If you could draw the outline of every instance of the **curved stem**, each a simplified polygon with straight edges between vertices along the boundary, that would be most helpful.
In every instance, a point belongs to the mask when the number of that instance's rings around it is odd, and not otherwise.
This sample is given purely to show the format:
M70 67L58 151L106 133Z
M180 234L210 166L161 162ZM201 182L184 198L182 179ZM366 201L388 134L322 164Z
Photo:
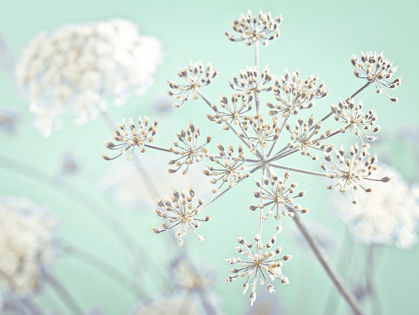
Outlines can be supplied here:
M51 275L46 273L45 277L49 284L53 287L55 291L62 301L69 309L70 310L72 315L77 315L75 314L83 315L84 313L81 308L78 304L74 299L73 297L60 282Z
M137 284L137 283L132 281L126 276L110 264L105 261L86 251L79 248L73 246L65 245L60 248L72 257L94 268L106 276L121 287L134 296L134 298L140 298L148 295Z
M127 252L131 254L139 267L141 266L142 258L138 256L137 250L132 241L132 237L124 228L118 220L118 219L102 208L101 204L87 194L80 190L76 186L72 186L66 182L59 186L54 186L53 183L54 177L47 174L43 171L27 164L0 155L0 167L20 174L39 182L48 186L52 186L52 188L66 197L75 201L85 208L99 221L105 226L115 230L115 235L119 242L126 248ZM136 244L141 252L146 252L139 243ZM143 274L151 277L151 275L143 270L142 269ZM155 283L154 279L150 278L154 284ZM107 214L107 218L103 217ZM153 265L158 266L158 264Z
M294 213L293 219L297 226L300 231L307 241L310 247L311 248L326 272L333 282L335 286L340 293L345 299L353 311L357 315L364 315L365 313L360 304L350 290L346 284L340 276L328 261L321 251L317 244L309 233L304 225L301 221L297 212L289 208L289 212L290 211Z

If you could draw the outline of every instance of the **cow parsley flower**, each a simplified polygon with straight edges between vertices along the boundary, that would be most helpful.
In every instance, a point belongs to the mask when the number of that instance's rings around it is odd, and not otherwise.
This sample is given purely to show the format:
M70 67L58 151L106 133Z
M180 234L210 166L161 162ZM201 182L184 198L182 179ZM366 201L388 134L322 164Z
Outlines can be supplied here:
M283 19L281 15L275 18L272 18L271 13L264 13L260 11L259 15L254 17L253 16L250 10L246 16L242 14L239 20L234 20L232 27L235 32L238 33L238 37L231 35L226 31L225 34L230 41L237 42L243 41L249 46L260 41L263 45L267 45L269 41L277 39L279 37L280 33L279 27Z
M243 294L245 294L250 286L251 287L250 300L252 306L256 300L256 288L257 284L264 285L267 281L267 286L266 288L270 293L275 292L274 286L270 283L279 278L282 284L289 284L289 279L282 274L282 270L283 262L291 259L292 255L284 255L280 258L279 256L282 250L281 246L271 251L271 249L276 240L274 235L266 245L263 245L260 241L260 235L256 235L255 238L256 243L255 248L251 242L246 242L246 240L239 236L238 239L240 246L236 247L237 252L246 256L243 260L238 257L226 259L229 264L240 264L242 268L235 268L231 270L232 275L228 276L226 279L227 282L232 282L239 277L246 279L243 285ZM249 286L249 280L253 279L253 280ZM266 246L266 250L262 252L262 251Z
M372 191L371 182L376 181L385 183L390 181L390 177L385 176L380 179L371 178L370 176L377 170L376 161L377 163L377 155L371 156L366 147L360 150L357 144L351 147L350 152L350 157L345 157L345 151L343 145L339 150L335 150L338 163L335 163L330 154L325 153L325 160L330 164L330 168L327 168L322 162L320 165L327 173L328 178L336 180L336 184L339 188L340 192L345 193L346 189L349 188L353 200L353 204L357 202L354 195L354 191L360 188L369 193ZM365 180L369 182L368 187L364 187ZM326 188L331 189L334 188L330 183Z
M180 103L175 103L174 106L179 107L181 106L192 97L194 100L198 100L198 89L202 87L210 84L214 78L218 75L218 70L214 71L211 63L208 63L206 68L204 71L204 67L201 62L195 63L190 62L188 69L185 68L180 70L178 73L178 77L184 79L185 84L178 84L174 82L169 80L168 83L171 89L175 90L175 92L171 91L168 92L169 95L180 101Z
M369 82L375 84L376 90L378 94L384 93L392 102L397 102L401 101L396 97L392 97L387 93L386 88L390 89L394 89L401 85L402 81L401 76L393 80L391 79L396 71L398 67L393 66L393 62L384 57L383 53L378 54L375 52L369 52L365 53L361 52L361 61L357 56L353 55L351 58L352 65L355 67L354 73L356 77L367 80Z
M300 78L300 72L297 70L291 74L286 69L284 74L280 79L276 80L273 91L275 98L279 103L273 104L267 101L267 106L272 109L269 113L271 115L277 115L279 114L283 117L288 117L296 114L301 110L312 108L315 104L315 100L323 98L328 95L324 82L317 86L318 81L318 77L313 75L304 80Z
M164 232L176 227L179 229L175 234L179 246L184 245L183 237L189 229L194 232L200 241L204 239L203 235L198 234L196 230L200 227L201 223L207 223L211 218L209 215L204 218L197 217L199 216L203 203L203 199L199 199L197 207L193 206L192 200L196 194L191 186L187 196L186 192L173 190L173 195L171 196L171 200L161 199L156 199L157 205L165 211L159 210L155 210L157 215L167 221L168 225L166 223L162 223L161 228L152 228L153 232L157 234Z
M4 297L10 294L19 299L24 298L34 293L40 289L43 281L44 274L49 265L53 262L55 256L54 237L54 231L58 223L49 217L45 209L24 198L10 197L0 197L0 294Z
M138 129L135 125L131 117L129 121L128 126L124 120L118 126L120 130L115 131L114 140L120 143L115 144L112 142L106 142L105 147L111 150L116 150L120 151L120 154L112 158L107 157L106 155L102 155L103 159L107 160L111 160L115 159L124 154L131 149L131 153L127 158L128 162L132 159L132 155L137 146L142 154L146 151L145 147L146 143L154 142L154 137L157 132L157 127L158 123L157 119L154 123L150 124L150 120L148 116L144 116L144 119L140 116L138 119Z
M199 162L203 159L208 155L209 151L205 146L210 143L211 137L206 137L206 142L202 145L197 145L200 137L200 129L195 127L191 122L186 130L181 130L180 134L177 135L179 142L177 141L174 142L174 147L169 147L170 151L177 155L181 157L170 161L168 165L174 165L178 168L173 169L169 169L170 174L176 172L186 164L186 168L183 172L184 176L188 173L189 167L195 162Z
M256 184L259 189L260 190L254 191L254 197L260 199L260 204L250 206L250 210L254 211L258 209L268 209L265 216L261 219L266 220L267 217L272 216L278 221L277 233L281 232L282 229L280 220L282 216L280 215L293 217L294 213L289 210L298 211L304 214L309 212L308 208L303 208L298 204L293 203L296 199L303 197L307 193L303 191L296 193L295 190L299 183L291 183L288 188L287 182L290 176L290 172L285 172L283 179L274 174L272 174L270 178L264 177L262 182L256 179Z
M132 92L140 95L144 93L152 83L152 77L162 59L161 43L153 37L144 36L139 34L138 27L128 20L115 19L113 20L84 24L64 26L51 34L41 33L29 44L17 66L16 73L18 84L31 105L31 110L35 115L35 128L45 136L49 136L53 130L60 128L61 124L61 116L70 111L75 117L76 124L80 125L96 119L99 113L107 109L107 99L113 99L116 105L121 106Z
M417 242L419 229L419 194L415 193L415 190L410 188L399 173L394 169L384 165L376 172L380 175L386 175L392 178L391 185L383 185L378 182L371 182L370 186L374 189L374 195L364 194L359 195L357 199L357 204L348 204L348 196L336 196L330 199L330 208L347 226L353 238L356 242L368 245L390 245L395 244L396 247L403 249L409 249Z

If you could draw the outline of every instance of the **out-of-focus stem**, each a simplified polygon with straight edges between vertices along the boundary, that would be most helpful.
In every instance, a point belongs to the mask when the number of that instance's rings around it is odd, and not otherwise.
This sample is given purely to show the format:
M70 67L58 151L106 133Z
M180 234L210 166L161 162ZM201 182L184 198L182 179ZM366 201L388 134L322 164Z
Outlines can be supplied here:
M362 308L362 307L350 290L346 284L340 276L328 261L321 251L317 244L307 230L305 226L300 219L298 213L290 208L288 210L294 213L293 219L297 227L305 238L309 245L312 250L330 278L333 282L335 286L340 293L345 299L353 311L357 315L364 315L365 313Z
M49 284L53 287L55 291L62 301L69 309L72 315L83 315L84 313L81 308L78 304L74 299L73 297L60 282L51 275L50 274L46 274L45 276Z

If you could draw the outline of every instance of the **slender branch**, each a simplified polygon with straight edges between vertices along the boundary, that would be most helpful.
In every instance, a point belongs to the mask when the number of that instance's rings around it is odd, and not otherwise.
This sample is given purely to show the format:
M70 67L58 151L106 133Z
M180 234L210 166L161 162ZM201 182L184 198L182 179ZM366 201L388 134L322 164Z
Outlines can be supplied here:
M75 314L83 315L84 313L81 308L71 295L61 283L50 274L47 273L45 276L48 282L54 289L60 298L69 309L70 310L72 315L77 315Z
M286 170L293 171L310 175L314 175L324 177L328 177L327 174L318 172L310 171L308 171L291 167L274 164L270 164L271 167L282 169Z
M145 147L161 151L171 153L173 152L171 151L170 150L165 148L152 145L146 144L144 144Z
M349 305L353 311L357 315L361 315L365 314L365 313L360 304L352 293L348 288L345 282L341 278L340 276L329 263L326 258L321 251L317 244L307 230L305 226L300 219L298 213L291 208L288 208L288 210L294 213L293 219L301 233L302 233L311 248L321 264L333 282L337 289L346 300Z
M105 261L86 251L79 248L73 246L65 245L60 248L72 257L94 268L106 276L111 280L120 286L124 289L131 294L137 299L143 297L147 295L137 283L132 281L126 276L110 264Z
M342 269L346 271L346 275L348 275L348 266L352 266L351 262L353 258L353 254L354 244L350 236L349 232L345 228L343 239L340 246L339 256L338 254L339 259L337 267L338 271L342 273ZM324 315L333 314L337 314L337 308L339 300L334 300L334 294L332 294L336 291L332 287L329 292L325 308ZM349 249L344 245L348 244Z

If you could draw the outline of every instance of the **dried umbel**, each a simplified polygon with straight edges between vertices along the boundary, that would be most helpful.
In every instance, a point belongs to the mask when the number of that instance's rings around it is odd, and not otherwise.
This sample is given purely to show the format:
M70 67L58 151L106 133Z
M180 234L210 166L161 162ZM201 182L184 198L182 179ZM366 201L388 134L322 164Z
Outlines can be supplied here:
M115 131L114 141L120 142L116 144L112 142L106 142L105 145L108 149L112 150L116 150L120 151L120 154L112 158L110 158L104 155L102 157L106 160L111 160L115 159L124 154L131 149L131 154L126 158L129 162L136 147L143 153L146 151L146 144L154 141L154 137L157 132L157 127L158 123L157 119L154 123L150 123L150 120L148 116L144 116L144 119L140 116L138 119L138 129L131 118L129 121L128 126L124 120L119 125L120 132L119 130Z
M152 228L153 232L157 234L164 232L176 227L179 229L175 234L179 246L184 245L183 237L187 232L188 230L192 230L201 242L204 238L203 235L198 234L196 230L199 228L202 222L208 222L211 217L207 216L203 219L196 217L200 214L203 203L203 199L199 199L197 207L193 206L192 200L195 195L194 189L190 188L188 195L182 191L179 192L174 189L171 201L163 199L156 199L157 205L166 211L156 210L157 215L167 221L168 225L166 223L162 223L161 228Z
M290 176L290 172L285 172L283 179L274 174L269 178L264 177L262 183L256 178L256 186L260 189L254 192L254 197L260 199L260 204L250 206L250 210L254 211L258 209L266 208L268 210L262 219L265 220L270 216L274 216L277 221L278 219L277 233L281 232L282 228L280 220L281 220L281 215L293 217L294 215L294 211L298 211L304 214L310 211L306 208L302 208L299 204L295 204L294 200L305 196L306 192L302 191L298 193L294 192L298 185L298 183L291 183L288 188L287 181Z
M76 124L83 124L95 119L101 111L107 110L107 99L114 99L115 105L122 106L133 92L138 95L143 94L153 82L152 77L162 60L163 55L160 42L152 37L140 35L137 26L128 20L116 19L107 21L86 24L70 25L60 28L51 34L41 33L28 46L17 66L16 73L18 84L31 105L31 110L36 116L34 123L35 128L45 136L49 136L54 129L58 129L61 125L61 116L70 111L75 117Z
M318 248L300 221L299 215L307 213L308 209L296 204L295 200L304 196L304 191L296 192L297 183L287 183L292 172L332 179L339 190L343 194L349 189L354 201L357 188L370 192L369 185L373 181L388 182L390 177L373 178L376 167L377 157L368 155L369 143L375 139L368 132L377 132L379 128L375 126L377 118L374 110L361 111L364 107L353 99L372 82L369 82L336 106L318 108L327 110L324 117L315 121L313 113L307 119L296 116L302 111L312 110L315 103L328 95L325 83L319 83L319 78L312 75L302 80L298 71L291 74L286 70L285 75L271 84L274 77L267 68L259 73L259 44L275 39L281 17L274 21L270 15L262 13L257 17L252 17L250 13L233 24L233 29L243 35L238 39L228 35L232 41L242 40L255 49L255 65L247 68L231 81L230 86L235 90L232 96L222 94L217 106L205 96L203 90L216 77L209 66L205 72L203 65L191 64L188 70L182 70L178 75L187 82L182 86L169 81L170 88L177 91L170 94L181 101L176 107L191 98L200 99L209 107L207 118L235 137L238 143L225 145L217 141L218 154L204 154L208 148L198 157L209 162L203 172L217 188L212 191L218 195L204 205L201 201L196 209L189 199L182 202L175 195L173 204L164 200L158 200L160 207L176 213L175 217L157 210L159 216L170 219L172 225L163 224L163 229L153 229L157 234L179 225L184 232L185 223L194 231L197 214L254 174L257 178L258 190L253 194L261 203L249 207L257 214L258 230L255 249L253 253L245 243L238 251L247 253L251 260L241 261L237 258L232 258L229 263L243 263L243 269L237 269L232 273L257 279L272 276L286 283L289 281L281 275L282 260L288 260L290 256L275 258L276 253L269 250L281 230L280 217L284 216L293 218L305 238L311 240L310 245L314 249ZM331 156L333 150L342 143L332 142L339 134L357 139L362 136L363 146L360 150L357 145L353 145L347 158L343 148L337 151L337 163ZM188 166L195 161L189 158L195 147L190 143L198 136L192 132L186 133L181 138L184 144L183 151L178 150L181 157L177 166ZM263 225L269 216L274 216L278 221L274 237L266 246L261 244ZM299 159L287 158L296 153L311 157L296 167L288 166L292 162L298 163ZM319 159L324 159L321 172L305 169L312 163L314 169ZM147 147L171 154L175 148L171 150L152 145ZM256 300L256 286L252 284L251 303ZM275 169L285 170L284 179L275 175ZM334 129L322 129L330 122L336 124ZM343 285L337 287L346 298L350 292L342 293ZM328 267L329 276L337 280ZM316 255L321 259L320 250L315 250ZM273 286L268 284L268 291L273 292ZM186 233L177 232L178 239ZM262 112L270 107L269 113ZM268 37L268 30L274 34ZM357 307L352 308L359 313Z
M345 157L345 151L343 147L335 151L338 163L334 163L332 156L325 152L325 160L330 163L330 168L328 168L321 162L321 166L327 173L328 178L336 180L336 185L343 194L346 190L346 188L349 188L354 203L356 204L356 200L354 195L354 191L360 188L366 192L370 192L373 190L369 187L365 187L360 182L369 181L380 181L384 183L390 181L390 177L386 176L379 179L375 179L370 177L378 168L376 165L377 159L377 155L371 156L365 147L360 150L357 144L350 148L350 157ZM328 188L332 190L333 186L329 184Z
M333 105L331 107L332 113L335 114L334 119L339 122L343 123L346 126L341 128L341 132L348 130L355 133L359 138L364 145L363 137L370 141L373 141L377 139L377 137L366 134L369 132L373 133L377 133L381 128L378 126L374 126L377 119L377 116L374 110L369 110L366 114L362 111L363 105L361 100L356 106L352 100L350 99L344 102L340 101L337 106Z
M195 127L191 122L189 126L186 130L182 130L177 136L179 141L174 141L174 147L169 147L170 151L177 155L181 156L177 159L169 161L169 165L174 165L178 168L173 169L169 169L169 173L175 173L181 168L186 165L186 169L182 172L185 176L188 172L190 165L195 162L199 162L207 156L209 152L205 147L211 141L211 137L207 137L206 143L202 145L197 145L200 137L200 129Z
M267 106L272 109L269 113L271 115L277 115L279 114L283 117L287 117L297 114L300 110L312 108L315 104L314 100L326 97L328 93L325 84L323 83L317 86L318 77L313 75L304 80L300 79L300 74L298 70L291 74L286 69L285 75L276 81L273 90L275 98L279 103L273 104L267 101Z
M232 27L235 32L236 32L238 37L231 35L226 31L225 34L230 41L237 42L243 41L249 46L260 41L263 45L267 45L269 41L274 40L278 38L280 34L279 26L282 20L282 16L281 15L276 18L272 18L271 13L264 13L260 11L259 15L254 17L253 16L250 10L246 16L242 14L239 20L234 20Z
M402 81L401 76L393 80L392 78L398 68L395 66L393 66L393 62L385 58L382 53L378 54L375 52L369 52L365 53L361 52L361 61L357 56L353 55L351 59L352 64L355 68L354 73L356 77L367 80L370 83L374 83L378 94L384 93L392 102L399 102L399 99L395 97L392 97L387 93L386 88L391 89L395 89L400 85Z
M10 197L1 197L0 203L0 294L11 294L19 299L24 298L29 295L35 293L41 287L46 269L51 265L55 257L54 234L57 224L55 220L50 217L45 209L24 198Z
M282 247L272 248L276 241L276 236L272 237L269 242L265 245L261 243L260 235L259 234L255 236L256 245L247 241L239 236L238 239L240 246L236 247L237 252L246 256L244 261L240 257L226 259L230 265L240 264L242 268L235 268L231 270L232 275L228 276L226 280L228 282L232 282L239 277L246 279L243 285L243 294L245 294L249 288L249 285L251 289L250 298L251 306L256 300L256 289L257 285L267 285L266 288L269 293L276 292L272 283L275 279L279 279L282 284L289 284L289 279L282 274L282 270L283 262L289 260L293 257L289 255L281 255Z
M180 70L178 73L178 77L184 79L186 83L182 84L177 84L174 82L169 80L168 82L169 86L176 92L169 91L168 94L176 99L180 101L180 103L175 103L174 106L179 108L184 102L188 101L191 96L194 100L198 100L198 96L197 92L199 88L209 85L213 79L217 76L218 72L212 69L212 65L213 64L209 63L204 71L204 66L200 63L194 63L190 62L188 70L185 68Z

